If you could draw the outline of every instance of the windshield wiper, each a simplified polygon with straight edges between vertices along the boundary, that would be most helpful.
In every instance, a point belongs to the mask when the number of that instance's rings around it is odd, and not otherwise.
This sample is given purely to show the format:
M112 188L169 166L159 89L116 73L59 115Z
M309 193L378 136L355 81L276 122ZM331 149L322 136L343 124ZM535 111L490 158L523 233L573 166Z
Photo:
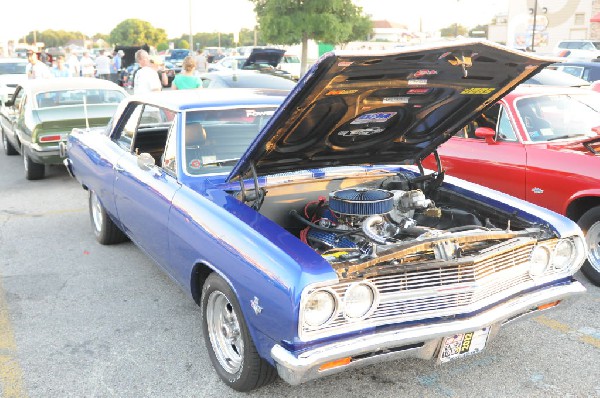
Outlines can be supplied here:
M232 159L227 159L219 160L203 163L202 162L202 166L221 166L234 165L241 159L239 158L230 158Z

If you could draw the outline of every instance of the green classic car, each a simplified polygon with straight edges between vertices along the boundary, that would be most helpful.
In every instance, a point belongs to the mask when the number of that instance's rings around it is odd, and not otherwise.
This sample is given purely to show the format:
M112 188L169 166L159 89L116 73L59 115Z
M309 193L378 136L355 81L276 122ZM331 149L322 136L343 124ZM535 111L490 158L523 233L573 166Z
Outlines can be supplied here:
M127 95L126 91L114 83L103 79L76 77L33 80L29 80L19 85L10 99L3 103L0 109L0 126L3 148L6 155L15 155L20 153L23 157L26 178L30 180L42 179L45 174L45 165L62 164L62 157L59 151L59 144L65 140L73 128L88 128L106 125L113 115L116 108L121 101Z

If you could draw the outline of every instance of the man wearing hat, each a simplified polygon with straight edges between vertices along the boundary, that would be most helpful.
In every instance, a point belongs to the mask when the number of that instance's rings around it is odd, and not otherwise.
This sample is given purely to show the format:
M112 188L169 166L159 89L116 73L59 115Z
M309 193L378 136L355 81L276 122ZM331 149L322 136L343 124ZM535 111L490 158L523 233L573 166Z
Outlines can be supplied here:
M54 77L49 67L38 59L38 55L32 50L27 50L27 58L29 62L27 69L28 79L37 79L50 78Z

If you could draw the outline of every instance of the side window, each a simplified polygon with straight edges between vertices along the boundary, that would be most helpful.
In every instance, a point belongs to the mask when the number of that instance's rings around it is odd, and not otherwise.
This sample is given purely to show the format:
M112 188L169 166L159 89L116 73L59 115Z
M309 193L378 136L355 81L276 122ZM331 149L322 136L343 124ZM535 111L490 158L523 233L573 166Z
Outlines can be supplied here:
M143 104L137 104L131 112L127 121L121 128L120 134L116 137L115 141L119 146L128 151L131 151L132 142L143 107Z
M25 96L24 94L25 90L21 88L16 94L14 98L14 109L20 110L23 100Z
M507 112L502 108L500 112L499 121L498 120L497 139L499 141L504 141L515 142L517 141L517 137L509 118Z
M482 139L482 138L476 136L475 133L476 129L480 127L486 127L491 129L496 130L496 128L500 106L499 104L495 104L476 118L457 133L455 137L461 138Z
M171 126L169 130L169 135L167 139L166 147L163 155L162 164L163 169L173 176L176 176L176 140L177 122L175 121Z

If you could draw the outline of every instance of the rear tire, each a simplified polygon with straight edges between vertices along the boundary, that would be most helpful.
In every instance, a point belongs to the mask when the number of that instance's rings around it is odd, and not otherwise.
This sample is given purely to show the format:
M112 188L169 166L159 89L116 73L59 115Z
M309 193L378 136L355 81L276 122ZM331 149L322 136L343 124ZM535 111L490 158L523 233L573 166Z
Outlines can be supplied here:
M8 156L10 156L18 154L17 150L14 147L8 140L5 133L4 132L2 128L2 143L4 151L4 153Z
M45 165L43 164L36 163L32 160L28 154L27 148L23 148L23 156L25 176L26 180L36 180L43 179L45 175Z
M588 279L595 285L600 286L600 205L589 210L579 219L578 224L584 233L589 250L586 262L584 264L581 269Z
M128 239L126 235L116 226L100 202L95 192L89 190L89 210L90 218L94 234L98 242L104 245L109 245L122 242Z
M277 376L276 370L269 363L259 356L248 330L245 320L235 295L229 285L217 273L212 273L207 279L203 287L201 300L203 333L205 342L212 364L220 378L232 389L242 392L250 391L272 382Z

